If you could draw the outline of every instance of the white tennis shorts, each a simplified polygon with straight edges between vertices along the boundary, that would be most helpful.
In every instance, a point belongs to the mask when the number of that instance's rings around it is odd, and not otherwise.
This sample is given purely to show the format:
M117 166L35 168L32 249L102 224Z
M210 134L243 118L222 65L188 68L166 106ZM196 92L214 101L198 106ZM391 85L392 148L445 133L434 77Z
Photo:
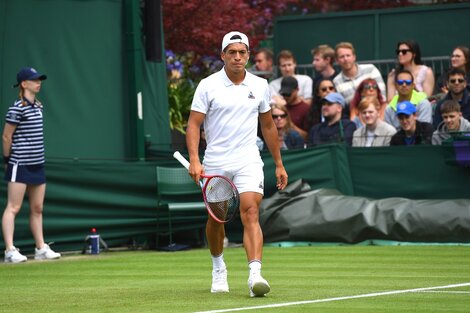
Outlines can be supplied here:
M205 175L223 175L232 180L234 184L238 189L239 193L248 192L255 192L264 195L264 174L263 169L264 163L260 160L258 160L250 163L240 164L233 167L222 168L214 167L208 167L204 165Z

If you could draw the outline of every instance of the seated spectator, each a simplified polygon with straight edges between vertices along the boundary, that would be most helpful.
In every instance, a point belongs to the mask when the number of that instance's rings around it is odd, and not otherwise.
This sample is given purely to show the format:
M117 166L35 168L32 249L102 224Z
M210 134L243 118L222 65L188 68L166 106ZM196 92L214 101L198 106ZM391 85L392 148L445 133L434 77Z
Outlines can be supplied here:
M377 82L373 79L364 79L357 88L353 98L350 104L350 119L355 123L357 128L363 127L364 123L362 117L359 113L358 109L358 105L364 97L375 97L381 105L379 111L379 118L383 121L386 105L386 103L382 100L384 99L378 86Z
M354 131L352 145L355 147L366 147L389 146L391 138L396 132L396 129L392 126L386 123L380 119L380 111L383 106L378 100L377 96L370 96L362 98L358 106L358 110L362 121L364 121L365 127L360 127Z
M304 147L304 140L300 134L292 127L292 122L288 113L286 106L276 104L272 106L272 116L278 132L279 145L282 150L292 149Z
M453 100L447 100L442 103L440 113L441 111L442 119L443 121L438 125L437 130L433 133L432 140L432 145L441 145L443 141L447 140L454 135L459 135L463 133L470 133L470 123L467 119L463 118L460 109L460 105L457 101Z
M374 79L378 85L382 95L385 95L385 84L381 74L374 64L357 64L355 50L352 44L348 42L342 42L337 44L335 49L336 61L341 68L341 72L333 79L337 92L341 94L345 99L346 103L347 116L349 116L349 105L354 95L356 87L365 79L368 78Z
M419 92L414 89L414 79L412 73L407 70L399 70L396 76L395 87L398 93L392 99L385 110L385 122L393 126L397 129L401 126L396 114L398 102L408 101L416 106L417 114L417 119L422 122L432 123L432 107L430 103L427 99L427 95L423 92Z
M399 131L393 136L391 140L390 145L408 145L431 144L432 140L433 129L432 124L424 122L417 121L416 114L417 110L415 105L409 101L404 101L397 104L396 114L399 121L401 127Z
M465 119L470 120L470 91L466 87L468 83L466 79L465 71L457 68L452 68L447 74L447 87L449 91L444 98L437 103L434 111L434 115L433 124L436 129L442 121L442 114L441 107L444 102L448 100L454 100L459 103L461 107L460 111Z
M309 133L308 140L309 145L313 145L313 146L322 144L340 142L344 142L351 147L353 134L356 128L354 123L347 119L342 119L342 111L345 104L345 100L341 94L337 93L330 93L321 101L322 109L322 114L325 120L325 121L312 127Z
M297 64L294 56L292 52L287 50L284 50L279 53L277 58L278 66L282 76L274 80L269 83L273 103L278 103L283 104L283 100L279 92L280 87L281 83L283 77L293 76L297 79L299 87L299 97L306 103L310 105L312 98L312 79L306 75L296 74L296 66Z
M335 59L335 54L334 49L327 45L319 45L311 51L313 58L312 64L315 72L313 79L312 89L315 89L315 87L321 80L326 79L333 79L338 73L336 69L333 66ZM312 95L312 100L315 96L315 90Z
M254 65L251 70L258 76L266 79L270 80L274 78L273 67L273 53L270 49L266 48L261 48L256 52L254 60Z
M435 81L432 69L424 65L421 59L421 54L419 46L415 41L411 40L405 41L398 42L396 50L398 64L397 68L392 70L388 75L387 84L387 101L390 102L396 93L395 83L396 79L396 74L402 70L405 69L412 73L414 82L415 82L414 87L417 91L424 92L429 97L433 95Z
M438 80L437 84L440 91L444 93L448 92L447 84L448 80L447 73L452 69L460 69L464 71L466 78L467 84L467 88L470 89L470 49L465 46L458 46L454 48L454 49L451 55L451 68L447 72L442 74Z
M279 90L279 92L285 100L285 106L289 113L291 119L293 123L293 128L305 139L307 135L307 129L305 128L307 115L311 107L306 103L303 100L299 95L299 86L297 81L295 77L292 76L282 77L281 87Z
M312 103L310 106L310 110L307 116L306 121L306 127L303 128L308 130L315 125L323 122L323 118L321 114L321 100L328 94L332 92L336 92L336 90L332 80L327 78L323 78L318 81L314 88Z

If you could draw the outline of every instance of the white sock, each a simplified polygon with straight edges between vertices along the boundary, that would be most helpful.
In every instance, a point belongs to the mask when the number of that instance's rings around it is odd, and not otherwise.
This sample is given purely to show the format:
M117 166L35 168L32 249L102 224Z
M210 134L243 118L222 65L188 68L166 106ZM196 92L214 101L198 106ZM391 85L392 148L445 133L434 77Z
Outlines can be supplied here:
M253 260L252 260L248 263L250 271L250 275L257 274L259 274L261 271L261 265L262 265L260 260L255 260L257 259Z
M223 256L223 253L217 256L211 256L212 260L213 268L215 270L221 269L225 269L226 267Z

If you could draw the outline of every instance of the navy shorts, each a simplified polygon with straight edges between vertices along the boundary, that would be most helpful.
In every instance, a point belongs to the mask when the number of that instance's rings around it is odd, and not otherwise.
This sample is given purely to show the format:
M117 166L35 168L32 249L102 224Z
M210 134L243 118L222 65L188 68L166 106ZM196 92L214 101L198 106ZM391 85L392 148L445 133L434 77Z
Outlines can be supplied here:
M5 180L11 182L15 182L27 184L44 184L46 181L45 175L44 164L32 165L16 165L8 164L7 168L5 172Z

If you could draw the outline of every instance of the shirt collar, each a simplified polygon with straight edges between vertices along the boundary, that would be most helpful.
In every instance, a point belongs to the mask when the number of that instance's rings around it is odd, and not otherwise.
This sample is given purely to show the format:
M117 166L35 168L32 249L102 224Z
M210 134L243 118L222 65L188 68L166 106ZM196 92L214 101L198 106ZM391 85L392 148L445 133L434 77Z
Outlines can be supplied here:
M223 82L224 80L224 85L227 87L235 84L230 80L225 71L225 65L221 70L222 74ZM248 85L249 75L247 74L249 74L245 69L245 77L241 84L242 85Z

